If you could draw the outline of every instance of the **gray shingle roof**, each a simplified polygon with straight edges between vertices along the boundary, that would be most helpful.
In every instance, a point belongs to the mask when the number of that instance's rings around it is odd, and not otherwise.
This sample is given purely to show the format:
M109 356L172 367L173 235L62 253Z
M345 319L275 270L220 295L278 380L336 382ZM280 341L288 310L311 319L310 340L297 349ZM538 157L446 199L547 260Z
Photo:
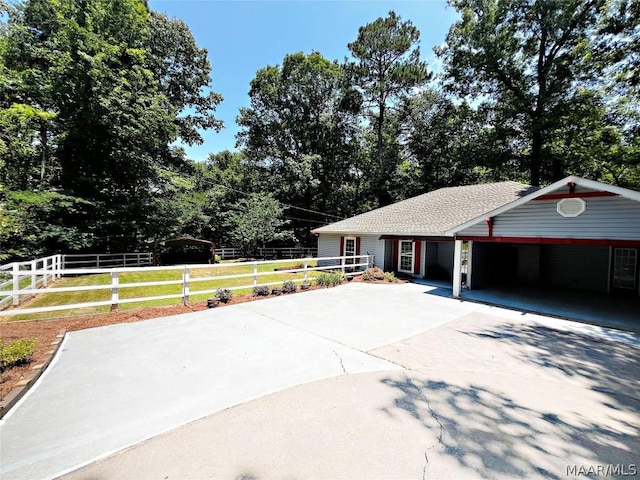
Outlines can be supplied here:
M312 233L372 233L384 235L409 235L442 236L446 231L531 193L538 188L511 181L495 183L443 188L361 214L315 229Z

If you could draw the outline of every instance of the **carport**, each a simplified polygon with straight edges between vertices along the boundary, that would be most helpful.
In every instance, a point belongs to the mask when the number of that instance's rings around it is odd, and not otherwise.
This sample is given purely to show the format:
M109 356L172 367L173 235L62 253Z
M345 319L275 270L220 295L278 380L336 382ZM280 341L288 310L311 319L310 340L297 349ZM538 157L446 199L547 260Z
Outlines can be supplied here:
M575 177L569 177L450 230L455 239L454 266L452 287L454 297L464 297L477 290L491 292L494 300L511 297L518 303L527 302L534 307L546 298L546 305L558 304L552 297L560 296L571 305L578 307L593 297L599 298L599 304L616 308L623 303L633 310L640 296L640 192ZM463 250L469 251L467 275L463 282ZM463 295L463 285L467 289Z

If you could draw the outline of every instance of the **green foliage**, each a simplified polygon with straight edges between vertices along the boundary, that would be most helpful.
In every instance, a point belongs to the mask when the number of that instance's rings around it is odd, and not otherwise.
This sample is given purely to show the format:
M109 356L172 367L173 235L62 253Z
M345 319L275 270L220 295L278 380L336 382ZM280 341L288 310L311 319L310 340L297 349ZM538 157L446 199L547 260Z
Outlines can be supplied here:
M282 219L283 209L279 203L269 194L254 194L240 200L237 204L236 209L229 214L227 223L231 230L230 236L235 245L239 246L245 254L256 254L259 247L265 247L266 243L273 240L290 238L290 233L283 229L288 223Z
M22 365L30 361L36 349L36 339L19 339L9 343L6 343L4 339L0 339L0 372L12 367Z
M268 296L270 293L269 287L266 285L258 285L254 287L253 288L253 296Z
M230 289L222 288L221 289L217 289L216 294L216 298L223 303L227 303L232 299L233 295L232 291Z
M384 272L384 280L388 282L395 283L397 282L397 278L395 276L394 272Z
M288 280L284 282L283 283L282 288L282 292L285 293L295 293L297 290L297 286L294 281Z
M363 272L362 277L362 278L364 281L368 281L372 280L372 276L370 271L371 270L367 269Z
M411 21L404 21L392 10L387 17L378 19L360 28L357 39L347 45L356 61L348 64L348 69L355 83L362 89L365 99L371 108L370 115L374 118L376 137L376 161L374 165L372 182L380 204L384 205L390 203L392 199L386 180L389 171L395 170L396 162L389 164L389 160L398 157L385 152L385 124L387 120L386 112L395 100L408 94L414 88L423 86L430 78L426 62L420 60L419 38L421 34Z
M339 285L343 282L344 278L343 274L340 272L321 272L316 278L316 284L320 286L326 286L326 287Z

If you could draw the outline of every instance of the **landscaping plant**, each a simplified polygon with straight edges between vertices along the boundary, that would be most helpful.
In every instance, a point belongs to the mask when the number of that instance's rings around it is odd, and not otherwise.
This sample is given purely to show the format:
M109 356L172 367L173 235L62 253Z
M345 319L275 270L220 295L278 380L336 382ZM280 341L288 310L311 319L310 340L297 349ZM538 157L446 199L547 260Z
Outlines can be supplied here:
M282 292L285 293L295 293L297 289L296 283L290 280L288 280L283 283L282 288Z
M0 372L1 372L8 368L25 364L30 360L36 349L36 339L25 339L16 340L7 344L4 340L0 340Z
M258 285L254 287L253 288L253 296L268 296L270 292L269 287L266 285Z
M232 291L229 289L223 288L221 288L216 291L216 297L219 301L223 303L227 303L232 299L233 295Z

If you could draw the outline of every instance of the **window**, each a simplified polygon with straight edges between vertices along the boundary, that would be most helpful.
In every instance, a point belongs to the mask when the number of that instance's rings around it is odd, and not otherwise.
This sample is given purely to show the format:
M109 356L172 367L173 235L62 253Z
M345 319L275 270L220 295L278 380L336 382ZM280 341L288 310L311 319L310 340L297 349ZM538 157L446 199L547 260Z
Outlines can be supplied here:
M402 272L413 273L414 255L414 241L400 241L399 244L398 270Z
M344 240L344 256L356 256L356 239L353 237L346 237ZM345 264L353 264L355 259L345 259Z
M636 283L637 250L633 248L614 248L613 288L629 289L635 289Z

